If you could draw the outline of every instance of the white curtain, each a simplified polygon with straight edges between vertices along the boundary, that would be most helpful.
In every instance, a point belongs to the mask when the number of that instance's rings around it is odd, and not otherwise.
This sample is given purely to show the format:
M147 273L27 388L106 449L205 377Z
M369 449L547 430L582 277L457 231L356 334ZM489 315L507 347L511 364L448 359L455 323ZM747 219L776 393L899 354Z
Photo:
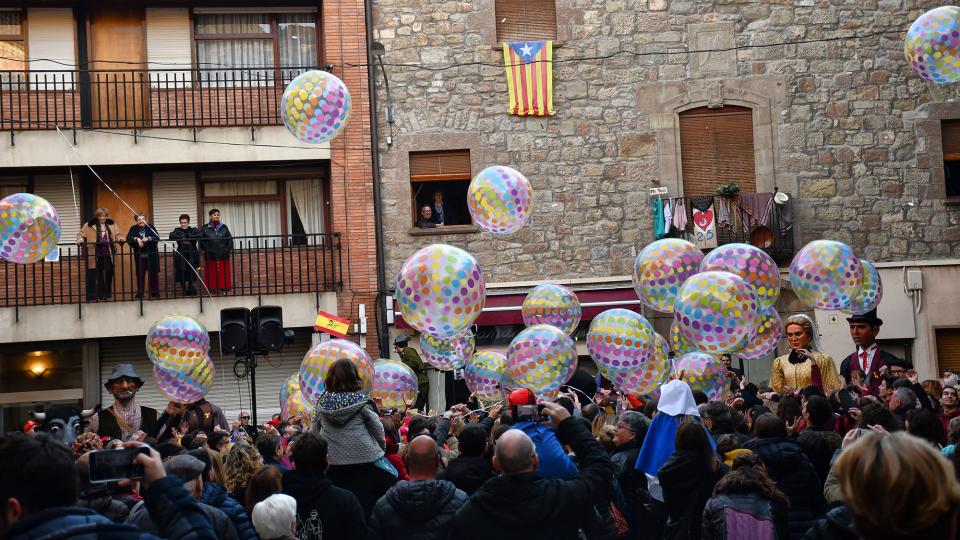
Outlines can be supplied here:
M281 246L281 202L276 200L268 201L210 202L204 204L204 216L213 208L219 208L221 215L221 221L228 226L234 237L271 237L258 239L250 238L235 241L235 248L251 246L266 247ZM258 195L277 195L277 181L245 181L243 182L211 182L203 184L204 197Z
M278 15L278 34L280 63L283 70L282 76L285 82L291 80L305 70L304 68L312 68L318 65L316 25L316 13L303 13L301 14L284 14Z
M290 203L290 210L287 214L292 217L295 211L303 225L305 234L311 235L324 232L324 208L323 185L319 179L310 180L290 180L286 182L287 190ZM323 243L319 237L308 237L308 245Z
M248 85L255 85L258 78L265 82L271 76L274 65L273 42L269 37L271 32L270 17L266 14L195 14L195 35L246 34L261 34L266 39L196 39L197 62L201 72L201 79L205 84L225 86L225 82L243 81Z

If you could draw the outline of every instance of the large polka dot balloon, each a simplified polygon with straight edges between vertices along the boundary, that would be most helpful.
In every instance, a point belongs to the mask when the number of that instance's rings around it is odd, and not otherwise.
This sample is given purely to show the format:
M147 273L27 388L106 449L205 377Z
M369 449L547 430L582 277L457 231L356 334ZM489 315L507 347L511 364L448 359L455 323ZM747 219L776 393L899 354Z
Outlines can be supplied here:
M444 371L459 369L463 367L473 355L475 347L475 337L469 330L459 335L451 338L438 338L425 333L420 336L420 346L423 359L429 364L439 370Z
M281 417L287 419L295 416L306 419L312 419L314 410L313 404L307 401L302 392L299 385L299 371L290 375L281 387L280 397Z
M759 317L759 323L747 343L746 347L737 352L738 358L751 360L762 358L775 350L783 334L783 326L779 314L773 306L762 311Z
M690 352L694 352L697 350L695 346L690 343L683 335L679 324L678 324L676 320L671 323L668 344L670 348L677 356L681 356Z
M667 342L662 336L656 335L657 340L657 353L638 369L607 370L602 373L608 378L618 390L631 394L647 395L654 394L665 381L670 371L670 363L667 351Z
M676 297L683 283L697 272L703 259L703 253L697 246L684 240L671 238L656 241L646 246L636 257L633 272L633 285L639 298L644 305L656 311L665 312L672 312Z
M512 341L507 351L507 364L506 371L511 383L521 388L526 388L538 394L555 391L569 380L575 372L577 364L577 355L574 341L565 333L552 325L535 325L522 330Z
M823 310L846 310L856 295L860 292L863 275L863 266L851 247L843 243L830 240L816 240L807 244L797 252L790 266L790 282L795 293L800 300L809 306Z
M46 200L36 195L25 193L15 193L0 200L0 258L12 263L23 264L33 263L43 260L51 251L55 249L61 233L60 217L54 207Z
M480 399L485 400L495 400L501 398L501 391L500 387L506 366L507 359L503 354L493 351L480 351L475 354L472 359L464 368L464 379L468 389Z
M920 76L933 82L942 84L955 82L960 79L960 8L953 6L943 6L929 11L921 16L912 24L907 32L904 43L904 52L907 60Z
M468 188L467 197L468 209L476 226L485 231L495 234L509 234L517 231L524 226L532 214L533 190L529 181L518 170L505 166L491 166L483 170L473 178Z
M284 124L295 137L303 142L317 144L329 141L337 136L346 126L349 120L351 109L351 100L350 93L343 81L334 75L325 71L311 70L296 77L286 88L281 98L280 108Z
M758 303L762 310L775 305L780 295L780 280L778 267L772 258L763 250L752 245L740 243L733 243L718 247L707 254L700 266L700 271L706 271L717 270L730 272L741 277L755 289Z
M360 377L362 386L361 392L369 394L372 389L375 375L373 362L365 350L355 343L344 339L333 339L314 345L305 355L300 366L299 375L300 388L309 403L315 403L319 397L325 390L325 385L324 381L331 367L337 360L345 358L351 361L356 368Z
M457 336L469 328L480 314L485 303L485 284L482 270L474 257L462 249L444 244L432 244L419 250L406 260L397 277L396 296L401 314L406 322L421 332L441 338Z
M419 389L416 376L412 369L402 362L382 359L375 364L375 378L371 398L380 399L382 407L404 409L407 402L416 402Z
M655 332L651 324L641 314L625 309L617 308L603 311L592 321L586 338L587 349L590 355L602 370L637 370L659 353Z
M192 366L171 369L163 368L155 364L153 368L154 379L161 392L172 400L184 403L193 403L204 397L213 385L215 373L214 364L207 356Z
M148 357L157 367L170 370L189 370L206 358L210 347L210 340L208 332L197 320L187 316L172 315L163 318L155 322L148 331L146 338L146 352Z
M538 324L551 324L571 335L581 320L582 312L580 304L576 294L563 286L551 284L542 284L534 288L526 297L522 305L522 316L525 326L530 326Z
M873 263L865 260L861 260L861 264L863 268L863 275L861 289L853 298L848 309L844 310L848 313L858 315L864 314L876 308L879 304L882 298L883 290L882 283L879 272Z
M693 352L680 357L675 363L674 374L684 373L682 380L688 384L692 391L702 390L711 401L721 400L727 387L727 380L725 376L725 369L717 356L701 352Z
M712 353L730 352L742 348L758 323L759 309L754 290L743 278L728 272L708 271L694 275L684 283L676 301L674 316L684 338L699 350Z

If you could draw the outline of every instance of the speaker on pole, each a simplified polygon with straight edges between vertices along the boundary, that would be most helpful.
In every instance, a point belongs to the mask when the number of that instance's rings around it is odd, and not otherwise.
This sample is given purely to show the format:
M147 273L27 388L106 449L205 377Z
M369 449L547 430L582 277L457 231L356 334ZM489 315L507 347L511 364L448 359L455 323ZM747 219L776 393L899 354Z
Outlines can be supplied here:
M277 352L281 350L284 344L284 333L282 317L282 308L278 306L261 306L251 309L251 349L257 353L268 352Z
M245 354L250 351L250 310L246 308L227 308L220 311L221 321L220 339L223 351L230 354Z

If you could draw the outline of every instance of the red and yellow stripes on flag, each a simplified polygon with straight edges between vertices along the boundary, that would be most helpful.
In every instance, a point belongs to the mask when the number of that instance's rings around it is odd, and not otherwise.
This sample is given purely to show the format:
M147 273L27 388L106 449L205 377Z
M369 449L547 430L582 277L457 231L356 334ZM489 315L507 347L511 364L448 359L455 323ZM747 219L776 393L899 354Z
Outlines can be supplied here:
M538 43L503 43L504 58L508 85L510 114L521 116L551 116L555 114L553 106L552 71L552 40ZM538 45L534 54L527 60L522 55L521 46Z
M349 330L350 324L349 320L320 310L315 321L314 330L327 333L339 338L345 338Z

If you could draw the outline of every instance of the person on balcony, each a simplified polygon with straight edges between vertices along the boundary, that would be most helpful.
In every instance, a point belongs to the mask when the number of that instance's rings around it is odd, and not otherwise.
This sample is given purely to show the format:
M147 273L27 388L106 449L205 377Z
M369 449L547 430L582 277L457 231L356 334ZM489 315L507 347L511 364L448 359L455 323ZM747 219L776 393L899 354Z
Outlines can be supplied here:
M190 215L182 214L179 218L179 227L170 232L169 239L175 241L177 253L174 259L174 278L177 285L182 286L184 295L191 296L196 294L194 283L198 273L196 269L200 267L200 262L197 242L200 236L200 230L190 225Z
M146 221L145 214L135 215L136 223L128 231L127 240L133 251L137 280L137 291L135 298L139 299L143 298L144 282L147 275L150 294L152 298L159 298L159 255L158 246L160 238L155 228Z
M208 212L210 220L201 230L201 239L200 248L203 253L204 261L204 278L207 287L211 292L216 291L222 295L226 295L231 287L231 267L230 258L233 246L231 234L227 226L220 221L220 210L215 208Z
M114 275L114 267L113 256L117 250L117 245L124 243L125 239L120 230L109 216L107 208L100 208L96 210L94 218L83 225L76 237L76 242L87 257L87 300L94 300L98 297L102 300L110 299Z

